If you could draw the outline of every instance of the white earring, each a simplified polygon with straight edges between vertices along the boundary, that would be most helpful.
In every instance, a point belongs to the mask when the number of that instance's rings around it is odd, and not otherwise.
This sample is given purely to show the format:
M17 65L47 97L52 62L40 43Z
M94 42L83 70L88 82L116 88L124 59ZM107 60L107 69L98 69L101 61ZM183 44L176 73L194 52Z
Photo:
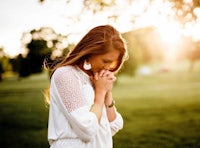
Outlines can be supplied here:
M83 66L84 69L86 70L90 70L91 68L91 64L89 63L85 60Z

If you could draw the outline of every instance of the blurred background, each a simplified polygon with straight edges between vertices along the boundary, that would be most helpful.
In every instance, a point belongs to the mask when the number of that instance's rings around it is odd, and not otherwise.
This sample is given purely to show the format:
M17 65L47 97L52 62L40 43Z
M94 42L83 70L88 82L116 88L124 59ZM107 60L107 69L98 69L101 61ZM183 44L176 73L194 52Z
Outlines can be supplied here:
M200 66L200 0L78 0L74 1L70 0L1 0L0 3L0 115L0 144L5 147L21 148L24 147L49 147L47 140L48 108L43 94L44 90L49 85L49 76L43 65L44 60L50 62L61 58L69 52L83 36L90 29L98 25L111 24L118 30L126 40L129 53L129 58L125 63L118 75L118 78L113 89L113 94L116 101L116 105L124 118L124 129L114 136L114 147L122 148L144 148L148 147L185 148L193 148L200 147Z

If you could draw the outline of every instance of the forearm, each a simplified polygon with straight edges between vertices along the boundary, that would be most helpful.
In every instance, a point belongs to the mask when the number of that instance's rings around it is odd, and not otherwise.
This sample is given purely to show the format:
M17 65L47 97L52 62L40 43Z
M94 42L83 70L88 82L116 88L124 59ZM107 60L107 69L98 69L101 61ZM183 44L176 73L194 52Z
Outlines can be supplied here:
M112 92L108 92L106 95L106 97L105 102L107 115L109 122L113 122L111 121L115 120L116 116L117 116L116 112L115 107L113 104L113 101Z
M94 113L97 117L100 124L100 122L102 114L103 107L104 103L104 99L101 98L105 98L105 93L103 92L95 91L95 96L94 103L91 108L90 111Z

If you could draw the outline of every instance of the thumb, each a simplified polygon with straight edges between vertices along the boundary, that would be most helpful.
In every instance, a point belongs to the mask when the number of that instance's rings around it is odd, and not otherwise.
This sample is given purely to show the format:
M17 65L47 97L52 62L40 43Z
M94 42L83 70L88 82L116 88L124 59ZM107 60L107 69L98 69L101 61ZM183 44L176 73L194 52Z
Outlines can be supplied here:
M98 80L98 73L95 73L94 78L96 80Z

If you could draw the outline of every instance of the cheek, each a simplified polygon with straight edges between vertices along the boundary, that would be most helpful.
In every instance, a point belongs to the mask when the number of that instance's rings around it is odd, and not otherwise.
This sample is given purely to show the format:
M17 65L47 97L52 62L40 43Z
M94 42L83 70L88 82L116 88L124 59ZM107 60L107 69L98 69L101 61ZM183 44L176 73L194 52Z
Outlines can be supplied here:
M92 68L93 72L98 72L102 70L102 68L103 70L105 65L101 62L97 60L92 63Z
M102 70L103 68L104 70L105 65L106 65L103 60L102 57L103 56L94 56L90 58L90 62L92 66L92 71L94 72L98 72Z

